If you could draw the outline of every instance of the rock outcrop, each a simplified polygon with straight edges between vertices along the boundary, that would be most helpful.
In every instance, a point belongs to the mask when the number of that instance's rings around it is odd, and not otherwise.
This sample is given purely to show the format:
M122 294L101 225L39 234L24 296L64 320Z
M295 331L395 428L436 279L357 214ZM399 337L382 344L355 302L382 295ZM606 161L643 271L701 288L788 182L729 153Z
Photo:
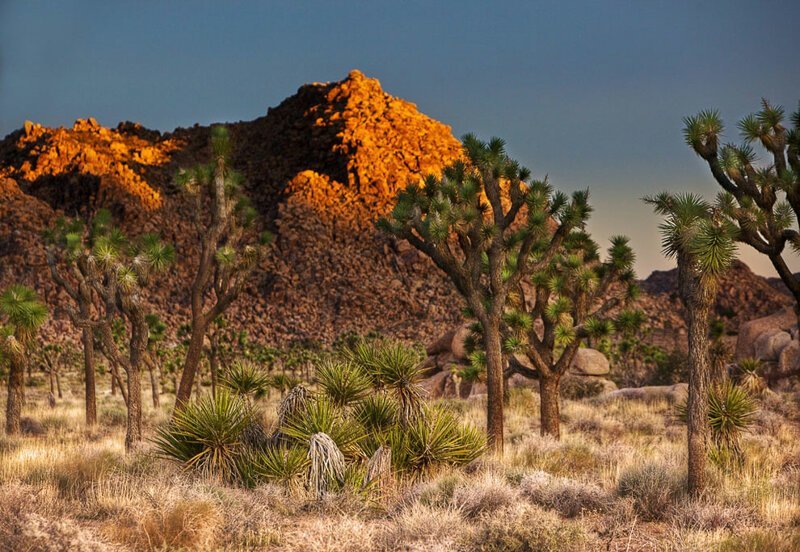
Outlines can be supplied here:
M430 261L405 242L383 236L374 227L376 219L390 210L395 193L410 181L417 181L461 156L460 144L447 126L420 113L414 104L384 93L378 81L353 70L342 82L304 84L296 93L255 120L228 124L233 141L232 164L246 177L246 191L277 238L274 254L261 265L241 298L228 313L232 324L247 328L251 338L279 344L297 340L330 343L343 333L376 330L402 339L430 342L445 329L460 326L462 302L447 280ZM130 234L157 231L176 246L178 261L167 276L153 285L152 304L174 330L187 320L189 306L186 287L198 250L189 222L192 206L171 184L177 169L208 161L209 127L197 126L162 133L128 122L106 129L89 117L68 128L47 128L30 122L0 141L0 289L12 282L30 283L48 302L55 312L45 331L52 337L76 336L61 308L68 299L51 282L45 266L41 233L59 215L87 218L102 207L110 209L121 227ZM768 314L789 303L787 297L739 264L734 274L723 282L719 311L735 329L739 322ZM674 273L656 273L644 282L640 303L665 346L680 345L685 331L675 290ZM428 365L431 374L465 359L462 328L459 337L452 333Z
M405 244L383 236L374 227L376 219L389 211L397 189L440 169L460 155L460 145L447 126L421 114L413 104L386 94L377 82L354 70L341 82L308 84L258 120L229 124L234 146L231 163L246 176L246 190L277 237L274 255L265 262L229 315L234 323L245 324L252 338L282 343L294 340L333 341L340 333L376 330L405 339L426 340L443 326L454 326L460 318L460 300L431 263ZM100 207L109 208L127 233L158 230L176 246L179 261L167 277L154 288L153 304L176 329L189 312L186 285L198 250L188 222L191 206L171 185L177 168L209 160L208 128L197 126L163 134L126 122L111 130L88 118L68 128L49 129L29 122L0 143L0 287L19 280L35 286L56 308L66 300L47 277L40 234L58 215L88 217ZM70 328L59 308L47 331L55 335L69 335Z

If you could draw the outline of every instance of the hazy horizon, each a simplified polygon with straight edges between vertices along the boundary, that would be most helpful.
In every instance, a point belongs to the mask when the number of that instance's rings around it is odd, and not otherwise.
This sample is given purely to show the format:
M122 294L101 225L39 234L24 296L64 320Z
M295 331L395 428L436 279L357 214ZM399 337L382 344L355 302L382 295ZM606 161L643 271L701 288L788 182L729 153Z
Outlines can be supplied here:
M661 256L657 219L639 198L662 190L695 191L712 198L718 190L706 167L682 141L682 117L712 106L720 110L728 126L727 140L736 140L735 121L757 108L762 95L794 112L800 99L800 70L795 29L800 4L788 2L650 3L641 7L628 2L555 4L514 2L488 8L473 2L445 3L432 6L419 2L387 6L364 3L335 4L308 2L285 5L244 2L226 6L205 2L179 2L119 7L84 1L66 5L0 1L0 135L5 136L29 119L50 126L69 126L77 118L92 116L108 127L128 119L165 132L191 124L255 119L308 82L340 80L353 68L379 79L385 91L417 104L420 111L451 126L456 137L468 132L505 138L512 155L564 191L589 187L595 211L589 227L602 245L615 233L631 236L640 277L674 264ZM775 275L768 259L743 246L741 257L756 273Z

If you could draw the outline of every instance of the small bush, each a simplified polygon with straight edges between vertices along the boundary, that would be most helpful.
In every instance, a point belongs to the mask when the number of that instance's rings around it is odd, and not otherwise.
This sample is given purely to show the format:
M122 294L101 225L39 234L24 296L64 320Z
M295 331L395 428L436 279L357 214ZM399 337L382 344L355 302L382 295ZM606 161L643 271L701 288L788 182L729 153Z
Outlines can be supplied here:
M520 482L520 489L523 496L535 504L556 511L566 517L574 517L586 512L603 512L609 509L612 502L612 497L602 489L595 485L561 477L555 477L541 471L526 474Z
M480 524L469 540L469 549L484 552L566 552L586 549L588 538L581 526L574 522L564 521L555 514L530 505L520 505L516 507L501 509L483 516Z
M620 496L632 498L637 511L646 520L661 520L670 513L677 497L682 493L684 481L671 467L663 463L648 462L644 464L628 468L620 474L617 489Z

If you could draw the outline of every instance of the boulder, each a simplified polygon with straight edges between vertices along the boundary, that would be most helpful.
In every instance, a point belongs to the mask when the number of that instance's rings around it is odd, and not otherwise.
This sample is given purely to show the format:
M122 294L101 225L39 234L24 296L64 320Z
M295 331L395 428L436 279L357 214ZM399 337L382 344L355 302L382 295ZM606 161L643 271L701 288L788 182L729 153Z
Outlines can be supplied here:
M736 356L737 360L748 358L755 357L756 353L755 348L755 342L760 335L770 330L790 331L797 323L797 318L792 307L788 307L771 315L746 322L740 326L739 331L736 348Z
M664 386L649 386L634 388L623 388L600 395L597 399L603 401L621 399L632 399L641 400L647 402L655 402L663 400L673 403L686 400L688 392L688 385L684 383Z
M463 325L454 332L451 342L450 349L453 355L456 359L463 360L469 358L464 343L465 340L471 333L470 329L468 325Z
M46 434L46 430L41 422L33 418L27 417L21 417L20 422L20 429L22 434L36 436L41 436Z
M757 337L754 343L754 352L755 358L765 361L777 361L782 350L791 343L792 339L790 333L782 330L774 329L766 331Z
M610 367L608 359L599 351L589 348L579 348L568 371L575 375L598 376L607 375L610 371Z
M453 340L456 330L450 330L431 343L426 348L426 354L429 356L436 356L442 353L449 353L451 349L451 344Z
M442 371L429 378L422 380L421 385L429 399L438 399L444 396L447 381L450 377L450 373L447 371Z
M800 370L800 342L796 341L793 341L783 348L779 356L778 364L779 374L793 374Z

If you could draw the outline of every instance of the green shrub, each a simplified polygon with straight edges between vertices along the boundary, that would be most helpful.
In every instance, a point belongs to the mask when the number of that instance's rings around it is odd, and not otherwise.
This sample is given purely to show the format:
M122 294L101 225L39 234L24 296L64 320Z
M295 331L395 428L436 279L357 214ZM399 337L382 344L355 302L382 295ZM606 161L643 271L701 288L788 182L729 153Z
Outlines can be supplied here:
M158 429L154 441L158 454L163 457L178 462L187 470L195 470L205 475L232 481L238 477L238 463L243 452L242 441L243 432L253 421L253 413L251 407L240 397L222 389L215 396L205 395L177 410L170 424Z

